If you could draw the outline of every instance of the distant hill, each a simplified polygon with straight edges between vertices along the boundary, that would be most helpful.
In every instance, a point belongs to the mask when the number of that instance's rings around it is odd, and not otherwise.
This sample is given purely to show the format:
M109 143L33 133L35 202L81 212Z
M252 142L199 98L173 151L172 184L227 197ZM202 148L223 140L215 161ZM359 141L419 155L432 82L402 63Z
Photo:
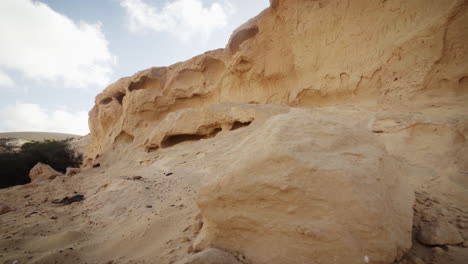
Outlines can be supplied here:
M0 133L0 138L14 138L21 139L29 141L33 140L40 141L47 139L64 140L64 139L81 137L80 135L68 134L64 133L42 132L4 132Z

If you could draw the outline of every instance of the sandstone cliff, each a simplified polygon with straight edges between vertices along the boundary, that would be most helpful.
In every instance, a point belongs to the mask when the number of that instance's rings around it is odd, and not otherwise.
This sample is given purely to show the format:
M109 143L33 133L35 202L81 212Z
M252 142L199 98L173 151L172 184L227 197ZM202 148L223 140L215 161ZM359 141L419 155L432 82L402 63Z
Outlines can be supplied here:
M118 80L97 96L89 121L91 132L84 168L75 175L14 187L1 192L2 202L12 208L0 218L0 230L6 238L0 240L7 262L17 259L33 263L209 263L277 264L290 263L464 264L468 258L468 62L468 0L385 0L381 1L295 0L272 0L270 7L234 31L225 49L215 50L167 67L148 69ZM58 208L47 201L82 194L86 200Z
M333 105L342 103L389 110L395 105L413 108L417 101L440 101L441 97L453 97L466 96L468 89L467 32L466 27L468 22L466 1L455 0L447 1L428 0L410 1L333 1L329 0L311 1L282 0L273 2L272 6L243 25L233 33L226 48L207 52L190 60L165 67L148 69L117 81L96 97L96 104L90 114L91 142L87 156L91 164L100 155L120 144L131 144L141 149L159 122L170 112L189 107L198 107L225 102L275 104L312 107Z
M202 185L198 202L205 224L194 245L197 250L213 247L239 252L255 263L304 263L313 260L319 263L362 263L364 257L375 263L388 263L403 256L411 246L413 190L425 187L441 190L463 205L468 201L459 195L466 192L467 134L467 119L465 115L468 92L468 30L468 1L284 1L270 1L272 6L237 29L232 35L226 48L207 52L190 60L165 67L148 69L114 83L96 97L96 104L90 113L91 143L88 150L86 167L147 151L151 155L164 155L163 150L184 142L211 138L229 134L234 128L258 124L259 128L236 146L238 156L225 154L234 165L225 170L212 172ZM272 117L290 110L271 108L258 109L244 104L270 104L294 107L335 107L342 110L324 111L305 111L280 117ZM439 186L427 187L436 178ZM347 108L359 111L349 113Z

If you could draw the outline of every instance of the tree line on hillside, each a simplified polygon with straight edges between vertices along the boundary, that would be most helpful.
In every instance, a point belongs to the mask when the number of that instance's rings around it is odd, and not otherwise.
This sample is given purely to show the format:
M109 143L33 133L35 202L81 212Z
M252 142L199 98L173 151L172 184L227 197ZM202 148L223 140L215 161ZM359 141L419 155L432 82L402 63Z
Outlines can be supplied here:
M65 173L67 167L79 167L82 161L82 154L77 155L71 148L69 144L69 140L55 141L57 140L45 140L40 142L36 141L29 142L22 145L19 151L10 151L0 153L0 188L4 188L16 185L26 184L30 182L29 171L39 162L49 165L56 170Z

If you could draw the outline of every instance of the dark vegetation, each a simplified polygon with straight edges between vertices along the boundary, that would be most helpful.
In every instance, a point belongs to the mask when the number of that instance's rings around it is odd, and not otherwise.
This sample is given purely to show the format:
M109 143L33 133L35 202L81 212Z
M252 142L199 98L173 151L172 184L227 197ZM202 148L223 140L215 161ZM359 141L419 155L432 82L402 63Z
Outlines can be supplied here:
M26 143L21 146L20 150L16 152L10 151L0 153L0 188L4 188L16 185L26 184L30 182L29 173L30 169L39 162L49 165L56 170L64 173L67 167L79 167L82 161L82 156L74 153L69 144L69 140L58 141L52 140L44 140L46 141L39 142L35 141Z

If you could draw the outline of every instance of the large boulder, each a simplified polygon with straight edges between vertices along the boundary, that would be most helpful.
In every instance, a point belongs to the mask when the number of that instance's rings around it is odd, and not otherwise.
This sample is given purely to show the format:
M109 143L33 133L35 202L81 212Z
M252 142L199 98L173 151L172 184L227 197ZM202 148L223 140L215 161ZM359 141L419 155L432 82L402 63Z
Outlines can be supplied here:
M37 181L53 179L57 177L58 176L63 176L63 174L53 169L53 168L48 165L39 162L30 170L29 175L31 182L35 182Z
M231 164L216 178L201 188L198 201L204 223L202 229L193 246L197 250L214 247L240 252L255 264L334 263L390 263L404 254L411 246L413 191L407 182L397 161L389 155L370 130L373 118L364 112L352 111L318 110L314 111L297 109L271 118L253 135L239 143L238 147L228 152L236 154Z

